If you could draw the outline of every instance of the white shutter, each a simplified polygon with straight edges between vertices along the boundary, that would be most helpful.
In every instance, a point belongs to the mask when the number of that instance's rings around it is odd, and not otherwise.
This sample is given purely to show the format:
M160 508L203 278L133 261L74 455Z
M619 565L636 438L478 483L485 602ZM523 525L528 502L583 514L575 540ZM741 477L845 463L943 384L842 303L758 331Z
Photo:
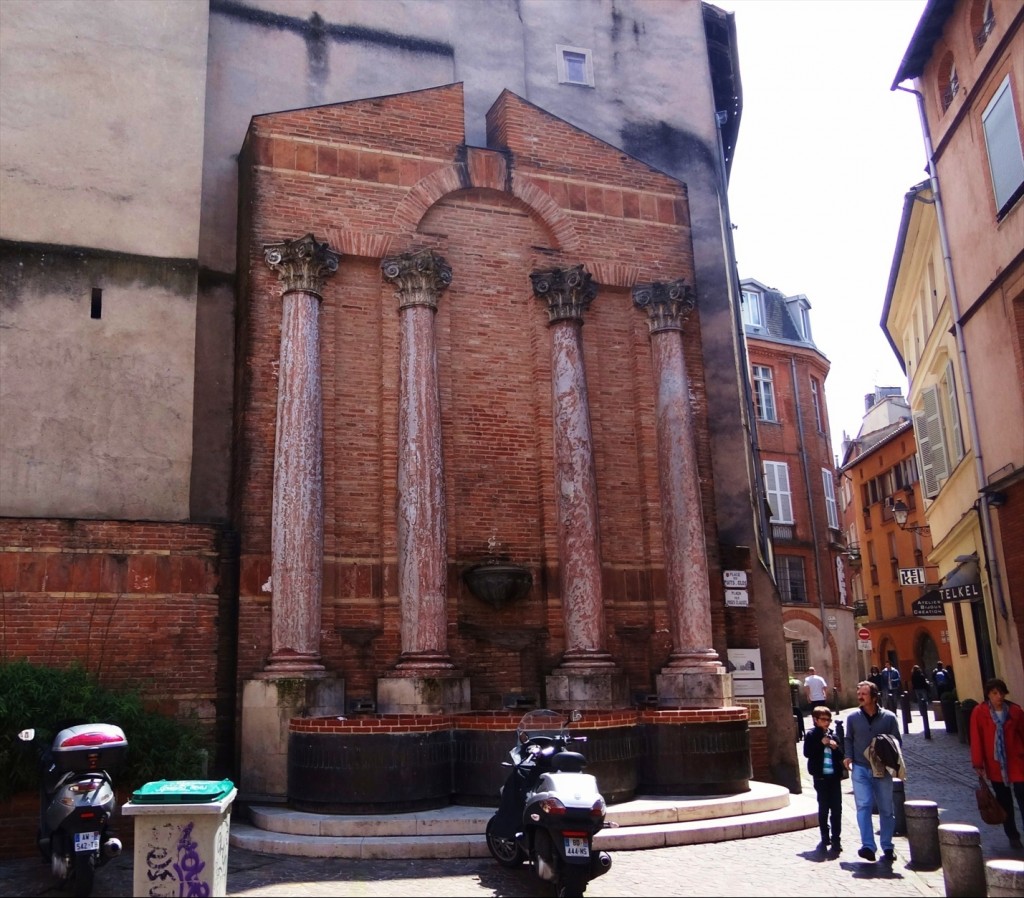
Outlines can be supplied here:
M949 440L951 455L955 455L957 461L961 460L965 454L954 375L954 369L951 360L946 367L946 387L949 406L950 428Z
M913 415L913 420L921 467L921 479L926 497L932 498L938 494L942 481L948 477L948 469L943 441L939 402L936 388L932 386L922 391L922 411Z
M772 521L777 523L793 524L793 513L787 463L764 461L764 473L767 497L772 511Z
M826 468L822 468L821 471L825 500L825 506L829 528L838 530L840 528L832 472Z

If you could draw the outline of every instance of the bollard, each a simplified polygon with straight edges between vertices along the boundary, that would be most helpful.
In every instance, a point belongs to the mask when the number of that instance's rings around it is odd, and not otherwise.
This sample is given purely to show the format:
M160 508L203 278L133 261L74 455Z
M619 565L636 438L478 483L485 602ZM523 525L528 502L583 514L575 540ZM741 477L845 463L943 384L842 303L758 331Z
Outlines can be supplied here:
M903 781L898 778L893 778L893 805L895 821L894 835L906 835L907 831L907 822L905 814L905 786Z
M1024 862L1005 859L991 860L986 863L987 895L991 898L1024 898Z
M929 701L925 698L919 699L919 710L922 720L924 738L927 740L931 740L931 733L928 715Z
M925 800L911 800L905 802L904 806L910 855L910 865L913 869L934 870L941 866L941 856L938 835L939 812L936 802Z
M907 735L910 731L911 721L911 710L910 695L907 691L900 694L899 700L903 724L903 733Z
M984 895L986 890L985 866L981 846L980 832L977 827L964 824L939 824L938 834L946 898L977 898Z

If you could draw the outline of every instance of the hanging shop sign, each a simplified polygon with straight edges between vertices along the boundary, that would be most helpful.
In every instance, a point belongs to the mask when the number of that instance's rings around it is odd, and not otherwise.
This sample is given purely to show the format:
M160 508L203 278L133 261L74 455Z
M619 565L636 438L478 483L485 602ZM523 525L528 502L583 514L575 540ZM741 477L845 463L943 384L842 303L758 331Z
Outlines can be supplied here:
M942 602L974 602L981 601L982 597L980 578L980 573L977 561L972 560L963 562L957 568L944 578L943 583L937 590Z

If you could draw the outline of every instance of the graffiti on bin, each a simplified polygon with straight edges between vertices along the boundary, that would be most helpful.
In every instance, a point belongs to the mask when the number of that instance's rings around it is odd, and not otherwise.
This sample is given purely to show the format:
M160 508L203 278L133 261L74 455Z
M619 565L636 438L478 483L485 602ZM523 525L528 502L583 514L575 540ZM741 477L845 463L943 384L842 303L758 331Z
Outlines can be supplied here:
M177 896L181 898L207 898L211 893L210 882L200 877L207 864L200 856L198 843L192 838L193 822L181 826L171 823L153 828L151 846L146 856L147 877L153 884L147 895L157 898L164 896Z

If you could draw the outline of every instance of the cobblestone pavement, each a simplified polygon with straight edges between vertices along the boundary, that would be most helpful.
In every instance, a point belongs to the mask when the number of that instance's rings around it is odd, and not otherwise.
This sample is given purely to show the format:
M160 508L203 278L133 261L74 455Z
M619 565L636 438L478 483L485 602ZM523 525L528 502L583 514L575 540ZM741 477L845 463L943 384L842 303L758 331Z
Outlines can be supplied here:
M912 870L906 836L896 838L897 862L891 865L864 862L855 855L859 845L853 799L848 780L844 785L844 854L830 861L813 851L818 840L817 828L753 839L638 851L614 851L611 871L588 886L587 896L798 896L815 895L856 896L945 896L943 871ZM356 861L271 856L233 848L229 852L228 896L420 896L490 896L500 898L554 894L525 867L510 872L489 859ZM1011 850L1001 828L980 822L974 800L975 777L969 762L969 747L940 722L932 725L932 739L925 739L916 711L903 741L908 769L905 798L936 801L942 823L965 823L979 827L985 859L1004 858L1024 860L1024 853ZM52 885L46 866L36 859L0 862L0 894L10 896L57 896L63 894ZM132 896L132 857L124 856L96 872L96 896ZM805 775L804 790L814 792Z

